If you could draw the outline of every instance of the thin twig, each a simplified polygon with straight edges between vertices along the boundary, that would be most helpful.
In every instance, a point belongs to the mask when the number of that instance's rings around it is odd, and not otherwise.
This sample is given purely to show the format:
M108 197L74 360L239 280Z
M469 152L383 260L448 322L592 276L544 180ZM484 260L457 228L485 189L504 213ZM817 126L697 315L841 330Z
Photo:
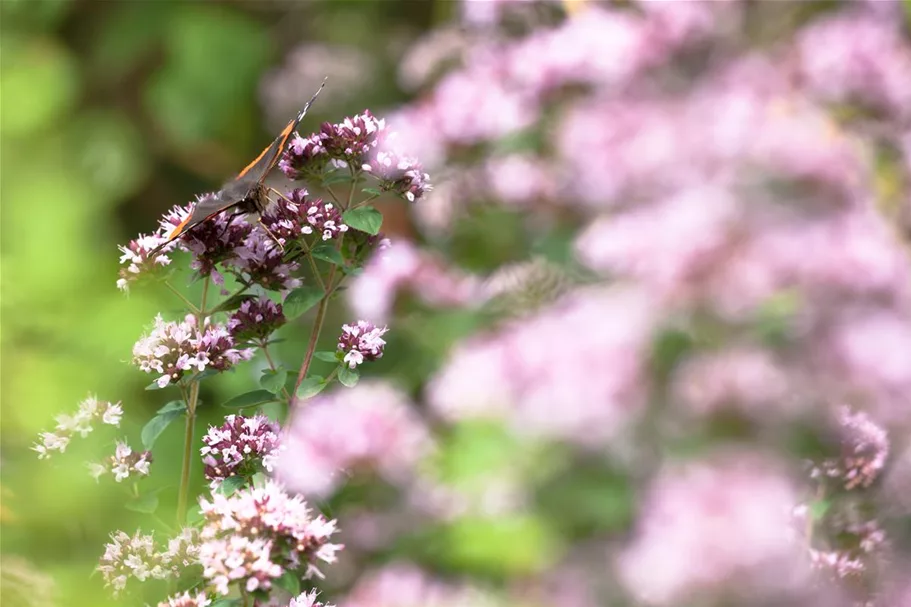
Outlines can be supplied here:
M193 304L178 290L168 281L164 281L165 286L171 290L174 294L178 296L185 305L190 309L193 314L199 314L199 309Z

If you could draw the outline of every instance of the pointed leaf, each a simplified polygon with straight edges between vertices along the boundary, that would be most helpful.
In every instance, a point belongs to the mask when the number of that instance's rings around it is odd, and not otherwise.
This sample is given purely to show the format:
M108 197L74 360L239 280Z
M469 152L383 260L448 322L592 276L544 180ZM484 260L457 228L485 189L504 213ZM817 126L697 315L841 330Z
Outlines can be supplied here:
M294 572L287 569L280 578L274 580L275 585L289 592L293 597L297 597L301 593L300 582L300 576Z
M323 242L316 246L311 252L311 254L314 258L329 262L335 265L344 266L345 262L341 254L331 242Z
M266 390L255 390L237 396L222 404L223 407L230 408L244 408L257 406L266 403L276 401L276 396L272 393Z
M185 411L187 407L184 401L180 400L174 400L176 401L171 401L157 411L158 415L159 414L167 413L171 411Z
M364 193L370 194L370 195L378 197L382 195L383 193L382 191L376 188L372 188L368 187L369 188L363 188L361 191Z
M324 378L316 375L309 377L302 381L296 392L296 399L305 400L321 392L327 385L327 383Z
M348 210L341 215L344 223L353 228L371 235L377 235L382 225L383 217L381 213L371 206L366 206Z
M268 369L263 372L263 374L260 379L260 386L273 394L278 394L282 389L287 379L288 373L286 370L282 369L275 371Z
M135 512L150 514L155 512L159 504L159 500L157 492L153 492L147 493L125 503L123 507Z
M232 495L235 492L243 487L246 483L244 477L235 475L230 477L225 478L219 486L217 492L223 495L228 496Z
M141 440L145 449L150 450L158 438L172 421L183 415L184 409L172 409L158 414L149 421L143 428L141 432Z
M349 388L353 387L358 383L359 377L359 371L356 369L350 369L347 365L343 365L339 368L338 379L341 384Z
M339 362L340 359L336 351L317 351L314 355L315 358L322 361L335 363Z
M291 291L285 299L282 306L285 317L289 320L296 318L301 315L314 306L321 300L324 295L323 290L317 287L311 286L297 288Z

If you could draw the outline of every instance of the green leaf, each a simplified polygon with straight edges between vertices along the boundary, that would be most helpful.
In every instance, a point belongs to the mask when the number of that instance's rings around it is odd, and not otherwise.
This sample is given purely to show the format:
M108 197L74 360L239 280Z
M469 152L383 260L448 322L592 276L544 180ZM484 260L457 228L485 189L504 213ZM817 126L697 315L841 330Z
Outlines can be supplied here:
M356 369L351 369L346 365L342 365L339 369L338 376L337 376L340 383L345 386L351 388L357 384L359 379L359 371Z
M332 185L339 183L346 183L352 180L350 173L344 170L336 170L324 176L321 183L325 186Z
M324 291L318 287L312 286L298 288L293 290L288 294L283 303L283 310L285 317L289 320L296 318L304 313L314 306L321 300L324 295Z
M561 554L557 535L539 518L531 516L512 515L501 518L466 517L452 522L444 531L444 547L442 557L448 566L470 573L498 575L504 577L535 575L550 566Z
M832 503L830 500L820 500L810 504L809 512L812 520L816 522L820 521L825 515L831 507Z
M342 214L343 221L349 226L353 228L372 235L378 234L382 225L383 217L381 213L370 205L346 211Z
M153 491L140 496L137 498L129 501L124 504L124 507L131 511L148 514L154 513L159 504L158 491Z
M376 188L363 188L361 191L368 194L378 197L382 195L383 193L382 191Z
M156 381L154 381L145 388L145 390L150 391L163 389L163 387L159 386L156 379Z
M283 369L276 371L267 368L263 373L260 379L260 386L266 390L274 394L278 394L283 388L288 376L288 372Z
M286 417L286 411L287 405L283 402L275 402L271 403L262 404L258 409L259 414L263 415L273 422L282 422Z
M321 392L328 385L324 378L317 375L309 377L302 381L296 392L296 399L305 400Z
M339 362L340 359L337 354L338 351L317 351L314 355L315 358L322 361L335 363Z
M344 266L345 262L341 254L331 242L323 242L316 246L311 252L312 257L331 263L335 265Z
M171 411L178 411L182 412L186 410L186 405L184 401L180 400L174 400L176 401L171 401L157 411L158 415L159 414L167 413Z
M141 440L145 449L150 450L158 438L172 421L183 415L184 409L173 409L158 414L146 423L141 432Z
M241 408L252 407L277 400L274 394L266 390L255 390L237 396L222 404L223 407L230 408Z
M193 376L193 381L201 381L201 380L218 374L224 372L217 369L209 367ZM233 368L228 371L233 372Z
M296 597L301 593L300 584L300 576L294 572L287 569L280 578L274 580L275 585L289 592L292 596Z
M224 479L218 488L217 492L225 496L229 496L245 486L246 482L243 476L232 476Z

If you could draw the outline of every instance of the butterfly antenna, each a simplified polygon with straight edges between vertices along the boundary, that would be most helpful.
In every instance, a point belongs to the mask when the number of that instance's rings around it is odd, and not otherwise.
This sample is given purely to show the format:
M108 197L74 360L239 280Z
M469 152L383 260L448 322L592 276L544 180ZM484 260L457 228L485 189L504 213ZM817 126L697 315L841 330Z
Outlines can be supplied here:
M302 121L310 107L314 102L324 87L328 79L328 75L320 85L318 89L304 107L299 113L297 117L297 122Z
M283 254L285 250L284 246L277 237L265 224L262 220L261 215L258 219L259 224L264 230L273 240L279 247Z

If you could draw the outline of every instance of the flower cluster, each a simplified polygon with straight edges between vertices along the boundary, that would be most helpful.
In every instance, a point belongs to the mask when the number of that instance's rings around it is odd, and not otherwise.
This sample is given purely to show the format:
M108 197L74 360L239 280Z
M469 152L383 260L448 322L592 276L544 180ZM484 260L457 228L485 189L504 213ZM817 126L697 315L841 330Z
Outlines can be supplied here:
M427 429L412 409L408 400L400 390L386 383L363 381L354 388L317 396L304 408L296 411L290 422L284 442L286 450L279 456L276 466L277 476L290 487L307 495L326 496L338 487L345 470L376 470L387 480L394 483L406 483L418 461L432 449L432 440Z
M654 482L642 513L637 534L617 563L621 579L641 602L654 605L673 605L686 603L705 589L727 588L738 605L752 604L751 597L798 591L804 586L806 571L801 569L802 556L799 547L788 534L790 513L796 502L796 493L780 463L756 454L726 452L708 460L667 466Z
M428 175L418 161L412 157L401 154L393 145L394 134L387 130L385 120L375 118L368 109L362 114L347 118L339 124L324 123L319 132L305 138L299 135L295 137L279 163L281 170L291 179L319 175L328 167L349 166L375 176L379 181L380 189L401 195L411 202L417 201L432 189Z
M839 457L827 459L811 471L811 477L821 480L829 479L834 480L846 490L870 487L883 470L889 453L890 442L886 431L878 425L864 412L853 412L846 406L841 406L838 412L838 418L841 434L841 453Z
M234 338L225 326L211 323L206 318L201 329L194 315L188 314L182 322L165 322L159 314L156 318L154 327L148 335L141 338L133 347L133 363L146 373L156 372L160 374L155 383L161 388L179 381L187 371L201 372L209 368L224 371L241 361L251 359L254 350L234 348Z
M167 579L175 573L172 553L168 550L160 550L152 535L144 535L138 530L132 537L121 530L111 534L111 542L105 546L105 551L99 562L97 569L102 575L106 586L112 587L115 595L124 590L131 577L141 582L150 579Z
M121 245L117 246L122 253L119 264L126 265L119 270L119 277L116 284L121 291L128 291L130 283L145 275L152 273L159 267L170 265L171 259L165 254L175 247L176 243L163 248L162 251L152 256L152 251L165 242L165 238L157 234L145 235L141 234L138 238L129 242L127 246Z
M496 333L476 337L458 346L427 388L427 400L432 409L448 420L488 419L501 420L519 434L591 444L601 444L615 436L643 410L648 382L644 357L651 347L656 311L646 294L634 289L609 288L571 293L546 310L505 327Z
M309 192L301 187L292 191L263 217L263 222L278 238L283 245L304 235L319 233L323 241L335 238L348 230L348 226L343 223L340 211L332 202L327 202L320 199L312 200L307 198Z
M353 324L346 324L342 326L342 333L339 338L337 349L344 354L343 361L352 369L366 361L373 361L382 357L386 341L381 338L389 330L385 327L380 328L365 320L360 320Z
M105 424L119 427L123 412L120 403L101 402L91 395L80 403L79 408L75 415L60 415L56 418L57 424L54 432L44 432L40 434L41 442L34 445L33 450L37 452L39 459L49 458L52 451L64 452L72 437L77 434L84 438L93 430L92 424L100 419Z
M342 545L330 543L329 539L336 530L336 522L314 514L301 496L291 496L278 484L270 480L262 487L243 490L228 497L215 493L210 501L201 498L200 505L205 520L201 533L200 560L204 568L203 575L220 594L228 595L230 583L237 582L248 592L270 589L274 580L287 572L304 577L320 574L318 563L333 563Z
M199 592L192 594L188 591L170 597L166 600L159 603L157 607L207 607L211 605L211 601L204 592Z
M251 283L259 285L265 289L282 292L298 287L303 283L293 275L300 267L299 263L292 261L285 261L283 251L273 239L262 230L254 230L241 247L235 250L236 260L231 262L232 267L246 274Z
M234 476L248 477L264 468L271 472L273 459L279 446L278 426L263 415L248 417L240 415L228 415L223 425L219 427L210 426L208 431L202 440L205 446L199 449L205 469L205 475L213 489L217 488L224 479Z
M283 313L282 306L265 297L255 299L247 299L241 305L231 316L227 323L228 330L236 342L251 341L264 341L276 330L285 324L286 319Z
M343 604L349 607L396 607L402 605L423 605L437 607L494 607L497 603L492 596L487 595L479 589L466 585L457 585L435 578L413 565L400 562L390 564L380 569L364 575L350 592Z
M91 476L97 480L104 474L112 473L117 483L127 479L132 475L139 476L147 476L152 459L151 451L134 452L126 442L118 441L116 445L114 454L101 463L89 463Z
M824 550L810 549L810 562L813 567L834 581L860 576L869 571L871 559L887 547L887 539L884 531L876 519L861 523L851 524L840 530L840 544L850 544L851 548L835 550Z
M317 601L318 593L315 589L309 592L305 593L291 599L291 600L287 607L336 607L333 605L324 603Z

